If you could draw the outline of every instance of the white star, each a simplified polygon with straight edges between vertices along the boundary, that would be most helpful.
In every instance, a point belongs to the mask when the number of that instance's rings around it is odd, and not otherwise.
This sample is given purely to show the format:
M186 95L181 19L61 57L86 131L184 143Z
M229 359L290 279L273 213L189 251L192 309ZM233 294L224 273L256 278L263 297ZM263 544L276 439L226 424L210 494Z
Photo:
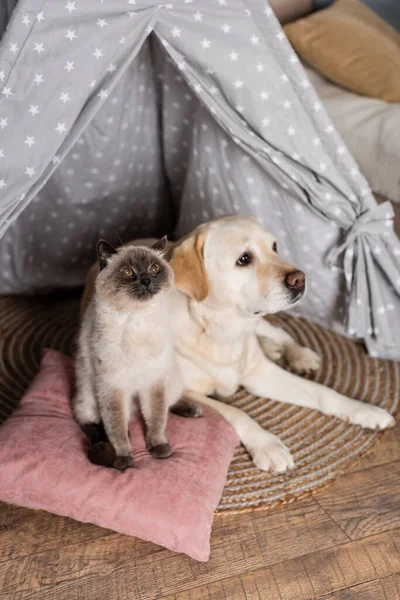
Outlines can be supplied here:
M321 162L319 166L321 171L325 171L327 169L327 165L325 163Z
M111 73L115 72L117 70L117 66L115 64L111 63L110 64L107 69L108 72Z
M267 100L269 96L267 92L265 91L264 91L260 93L260 96L262 100Z
M0 189L4 189L2 188L6 187L6 184L3 178L2 180L1 178L0 183Z
M25 26L29 26L31 22L28 15L24 15L22 20L22 24L27 25Z
M281 41L285 39L285 35L282 31L280 32L276 35L276 36L279 41Z
M203 49L208 49L210 47L210 43L211 43L208 39L204 38L201 42L201 47L202 45Z
M102 49L96 48L94 54L93 52L93 56L97 59L103 56L103 54Z
M264 70L264 64L260 63L259 62L256 66L257 71L259 72L263 72Z
M35 51L40 55L41 53L45 51L43 43L35 43L34 50Z
M10 87L4 87L1 93L7 97L11 97L9 96L13 95L13 92L12 92Z
M310 87L310 83L307 79L303 79L301 83L301 85L303 88L304 89L308 89Z
M237 111L241 113L242 112L244 111L244 107L240 105L238 105L235 107Z
M288 76L286 74L282 74L284 75L281 75L281 81L284 83L288 82L289 80Z
M316 137L317 138L313 138L313 144L318 147L319 146L321 145L321 141L320 138Z
M386 310L384 306L381 306L377 308L377 314L381 315L385 314Z
M232 51L229 55L229 56L231 60L232 61L236 61L238 57L238 53L232 50Z
M289 101L287 99L284 103L284 108L286 109L290 109L292 105L293 104Z
M332 133L334 132L334 128L333 125L329 125L325 128L325 132L328 133Z
M164 7L165 9L169 10L173 10L173 4L165 4Z
M219 5L226 5L226 0L217 0Z
M4 70L1 70L0 73L0 81L3 82L5 78L5 74Z
M124 44L126 43L126 39L127 38L123 37L119 40L119 44Z
M26 167L25 174L26 175L30 176L28 177L33 177L36 173L33 167Z
M221 28L224 33L225 34L230 33L231 27L231 26L226 23L221 27Z
M101 100L105 100L108 96L108 91L103 89L97 94L99 96Z
M63 68L69 72L75 68L74 66L74 62L72 61L67 61L66 66Z
M10 43L10 46L9 51L15 54L19 51L18 45L15 43Z
M136 5L136 0L127 0L127 3L130 5Z
M294 136L296 133L295 129L294 128L290 126L287 130L287 132L290 136Z
M4 150L2 149L0 149L0 158L5 158Z
M36 18L37 18L37 21L40 22L44 20L45 20L44 17L43 12L39 12Z
M41 74L35 74L34 83L36 83L38 85L42 83L43 83L44 79L43 75Z
M66 34L65 37L71 41L72 41L77 38L75 30L70 30L68 29Z
M55 165L57 165L61 162L61 158L57 155L55 155L52 159L52 163Z
M90 83L89 86L92 90L94 86L95 86L96 82L97 81L93 79Z
M36 143L33 136L27 136L25 141L24 143L30 147Z
M297 153L293 153L292 157L293 159L293 160L297 161L302 157Z
M70 101L71 101L71 99L69 95L69 93L62 92L59 98L59 100L63 102L64 104Z
M382 249L378 246L374 248L374 252L376 255L380 255L382 253Z
M200 93L202 90L202 88L200 84L196 84L193 86L195 91L197 92L195 93Z
M289 59L289 62L292 64L296 64L298 61L298 57L294 54L292 54Z
M211 91L209 92L213 95L216 95L218 92L218 88L214 86L212 86L209 91Z
M343 146L339 146L337 149L337 154L342 155L345 153L345 148Z
M354 167L350 170L351 175L354 177L356 177L358 174L358 169Z
M237 79L233 84L234 85L236 89L241 89L243 86L243 82L241 80Z
M171 32L173 37L176 38L176 37L180 37L181 33L181 29L177 28L179 27L174 27L174 28Z
M1 129L3 129L8 126L8 118L1 118L0 121L0 125Z
M250 39L250 40L253 46L254 45L260 44L259 43L259 38L257 36L253 35Z
M195 22L199 22L202 21L204 15L199 12L198 12L194 14L194 18Z
M263 118L262 125L263 127L267 127L269 125L270 121L270 119L266 118L264 120Z
M65 8L69 11L70 15L72 11L76 10L75 1L71 2L70 0L65 6Z
M101 19L99 18L96 23L96 25L100 27L102 29L108 25L107 21L105 19Z
M386 310L389 311L393 311L395 308L394 304L390 303L386 305Z
M66 123L60 123L60 122L57 124L56 131L61 134L66 132L67 130L65 124Z

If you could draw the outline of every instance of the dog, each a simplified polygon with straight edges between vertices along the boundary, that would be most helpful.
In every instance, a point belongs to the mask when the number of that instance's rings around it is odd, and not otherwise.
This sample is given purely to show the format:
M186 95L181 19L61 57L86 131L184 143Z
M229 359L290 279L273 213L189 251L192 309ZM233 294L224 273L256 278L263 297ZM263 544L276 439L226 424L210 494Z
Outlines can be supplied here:
M254 395L313 409L369 429L385 429L395 425L395 419L385 410L344 396L327 387L286 371L274 362L283 357L298 372L316 371L320 364L320 357L310 349L299 346L287 332L272 325L263 317L292 307L303 298L306 291L306 278L304 273L281 258L278 253L277 240L253 217L234 215L228 215L198 226L194 231L177 242L170 242L165 255L176 275L172 314L175 350L184 379L185 397L209 406L218 411L234 428L257 468L281 474L295 466L288 449L277 436L265 430L241 410L223 401L242 387ZM95 265L89 271L81 307L84 312L92 295L99 266ZM155 240L135 240L134 245L149 245Z

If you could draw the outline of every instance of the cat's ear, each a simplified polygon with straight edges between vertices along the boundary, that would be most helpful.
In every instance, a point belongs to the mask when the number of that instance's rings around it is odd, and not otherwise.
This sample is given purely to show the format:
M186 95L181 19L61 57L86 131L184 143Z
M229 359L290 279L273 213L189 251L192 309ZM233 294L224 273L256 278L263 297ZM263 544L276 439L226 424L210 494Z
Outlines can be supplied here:
M165 236L159 240L154 244L152 245L151 249L157 252L164 253L167 244L168 238L167 240L167 236Z
M96 250L97 254L98 262L101 270L105 268L107 264L107 260L114 254L118 251L107 242L102 239L98 241Z
M185 239L182 243L175 247L169 262L174 272L175 278L175 284L177 288L188 296L199 302L203 301L207 297L209 289L203 254L206 235L204 231L201 231L196 234L194 234Z

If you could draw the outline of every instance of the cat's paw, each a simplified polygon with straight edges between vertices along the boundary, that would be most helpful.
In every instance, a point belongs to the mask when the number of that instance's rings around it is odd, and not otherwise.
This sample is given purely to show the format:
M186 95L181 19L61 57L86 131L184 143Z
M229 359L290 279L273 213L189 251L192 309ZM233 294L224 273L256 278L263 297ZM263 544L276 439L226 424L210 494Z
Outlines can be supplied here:
M394 418L385 410L379 407L373 405L358 403L360 406L353 410L348 419L351 423L367 429L382 430L395 426L396 423Z
M306 347L299 346L296 344L291 344L286 348L285 357L290 366L299 373L311 373L318 370L320 368L321 360L320 356L310 349Z
M130 455L126 456L117 456L115 460L114 459L113 467L119 470L123 470L132 466L133 464L133 457Z
M151 455L155 458L161 459L163 458L167 458L172 455L172 451L171 447L169 443L162 443L164 444L159 444L154 446L150 446L148 450Z
M198 418L202 416L203 412L201 408L195 404L191 402L181 399L174 405L170 407L170 412L179 416L187 418Z

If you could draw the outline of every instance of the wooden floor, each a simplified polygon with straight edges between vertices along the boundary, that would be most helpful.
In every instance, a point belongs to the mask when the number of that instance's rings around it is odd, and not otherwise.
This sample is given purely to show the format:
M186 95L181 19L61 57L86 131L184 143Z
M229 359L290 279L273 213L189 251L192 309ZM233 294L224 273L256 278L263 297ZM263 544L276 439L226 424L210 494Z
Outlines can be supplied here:
M284 507L234 516L216 517L213 530L211 558L207 564L199 563L146 542L120 535L89 525L41 512L0 505L0 596L1 600L223 600L315 600L323 598L333 600L400 600L400 429L396 428L387 434L354 469L314 496L302 499Z

